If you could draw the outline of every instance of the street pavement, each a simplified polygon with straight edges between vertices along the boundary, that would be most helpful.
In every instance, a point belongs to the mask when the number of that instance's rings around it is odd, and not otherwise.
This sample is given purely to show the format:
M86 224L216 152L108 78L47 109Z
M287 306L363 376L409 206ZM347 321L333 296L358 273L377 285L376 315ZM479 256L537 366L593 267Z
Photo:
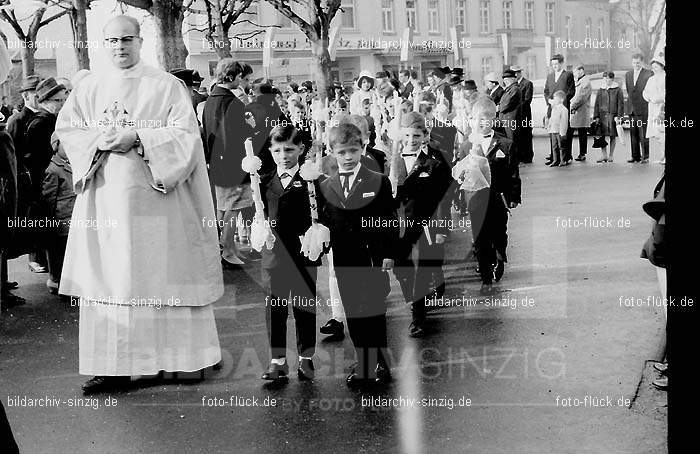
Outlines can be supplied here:
M641 379L648 361L661 359L665 336L663 309L657 305L660 294L653 266L638 257L652 224L641 208L664 169L658 164L626 164L630 146L618 146L615 164L595 164L596 150L589 151L590 161L552 170L543 164L549 140L537 137L535 164L521 166L523 204L513 211L509 223L509 261L494 298L481 298L473 263L465 261L471 240L468 227L457 218L448 246L445 269L451 306L438 308L429 314L428 337L412 340L407 334L410 315L393 275L388 318L389 346L395 381L384 389L349 390L344 379L353 357L350 341L318 342L316 359L317 379L301 383L294 373L286 386L268 386L258 378L269 361L259 264L225 273L226 295L214 305L224 361L221 370L205 372L204 381L192 374L180 375L167 382L148 380L122 393L85 399L79 388L88 377L78 376L78 309L46 292L45 276L29 273L25 256L9 263L10 277L22 285L15 293L27 299L27 304L4 311L0 323L0 394L22 453L190 453L335 452L444 453L666 453L666 423L657 408L635 409L635 397L644 394L646 407L664 407L665 394L652 390L648 379ZM319 270L318 327L329 319L326 265ZM57 399L54 407L20 406L26 397ZM287 345L296 345L291 319ZM294 351L288 352L292 368L297 366Z

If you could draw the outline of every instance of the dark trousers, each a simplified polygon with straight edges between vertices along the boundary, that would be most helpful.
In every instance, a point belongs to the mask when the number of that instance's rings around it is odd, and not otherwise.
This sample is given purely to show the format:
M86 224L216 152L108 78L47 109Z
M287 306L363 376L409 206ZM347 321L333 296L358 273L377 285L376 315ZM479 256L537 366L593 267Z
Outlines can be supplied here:
M315 351L316 337L316 310L315 303L317 267L298 267L293 264L286 266L280 266L270 269L263 269L265 283L267 284L269 299L266 303L266 319L272 358L286 357L286 343L288 307L292 305L292 311L295 321L298 355L306 357L312 357Z
M404 237L400 239L400 257L395 261L394 272L400 284L405 301L410 304L413 321L421 322L425 319L426 311L426 298L432 293L431 284L435 276L438 285L444 282L444 276L442 268L444 257L444 245L438 245L434 243L430 245L423 230L406 231ZM417 259L414 260L414 248L417 252Z
M564 160L563 157L562 143L563 141L561 135L558 133L550 133L550 143L551 147L550 158L555 163L559 163Z
M573 156L572 155L572 145L574 132L577 131L578 132L579 152L579 156L586 156L587 152L587 128L568 128L566 140L568 144L569 152L569 157Z
M340 295L346 316L348 332L354 346L358 363L355 371L360 378L371 378L376 366L381 365L389 370L390 366L386 355L387 341L386 315L387 305L384 296L384 272L379 268L367 266L361 267L339 266L337 262L338 258L334 257L336 276Z
M642 159L649 159L649 140L646 136L647 124L647 117L643 117L635 115L630 115L630 131L631 153L631 159L638 161Z
M485 188L474 193L469 200L469 210L473 237L474 251L479 265L482 282L490 284L493 278L493 266L498 259L507 261L506 251L508 238L507 231L508 211L500 194Z
M49 274L51 280L57 283L60 282L67 241L68 237L56 235L52 239L52 241L48 242L46 252Z
M532 129L529 125L522 127L519 132L518 145L518 155L520 163L529 163L533 161L534 155L532 140L533 140ZM526 123L530 121L532 120L526 120Z

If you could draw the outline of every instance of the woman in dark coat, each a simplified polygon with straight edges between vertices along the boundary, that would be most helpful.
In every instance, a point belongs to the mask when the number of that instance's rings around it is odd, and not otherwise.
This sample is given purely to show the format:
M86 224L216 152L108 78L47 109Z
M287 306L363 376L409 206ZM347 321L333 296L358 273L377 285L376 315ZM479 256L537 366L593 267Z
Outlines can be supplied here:
M614 72L610 71L603 74L606 86L598 90L595 102L593 120L600 122L601 131L600 135L609 139L610 149L610 155L607 154L607 144L601 148L602 156L597 162L613 162L613 156L615 148L615 143L617 135L617 123L624 114L624 99L622 91L619 85L615 80Z

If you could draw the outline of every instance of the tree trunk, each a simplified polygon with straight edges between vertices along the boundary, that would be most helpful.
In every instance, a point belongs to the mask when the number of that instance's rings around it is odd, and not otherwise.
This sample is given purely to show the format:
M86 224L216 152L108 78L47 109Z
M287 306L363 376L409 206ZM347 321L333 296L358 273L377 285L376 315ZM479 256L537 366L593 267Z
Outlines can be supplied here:
M182 32L182 26L184 18L183 4L183 0L155 0L151 8L157 36L156 49L157 55L161 68L167 71L177 68L184 68L186 65L186 59L188 51L184 43Z
M25 39L23 43L24 44L20 50L21 54L23 77L27 77L35 74L35 52L34 41L29 39Z
M86 16L87 0L74 0L73 4L73 8L70 13L71 26L73 34L74 50L78 65L78 69L90 69L90 62L88 50L88 38Z
M321 102L330 97L328 90L331 83L331 61L328 46L328 39L320 39L311 42L311 46L314 57L314 64L312 70L312 75L317 85L317 92Z

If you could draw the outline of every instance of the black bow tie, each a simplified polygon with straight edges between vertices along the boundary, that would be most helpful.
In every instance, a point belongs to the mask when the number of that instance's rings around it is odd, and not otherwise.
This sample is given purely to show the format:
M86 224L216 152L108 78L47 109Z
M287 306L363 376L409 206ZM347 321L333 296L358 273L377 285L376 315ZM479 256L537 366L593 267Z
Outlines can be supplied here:
M419 154L417 153L402 153L402 156L405 157L415 157Z
M354 172L339 172L339 176L344 177L348 177L352 175L353 175Z
M492 136L490 133L489 135L485 135L482 137L487 138L492 138Z
M286 173L284 173L279 177L282 179L289 178L293 177L290 174L285 172Z

